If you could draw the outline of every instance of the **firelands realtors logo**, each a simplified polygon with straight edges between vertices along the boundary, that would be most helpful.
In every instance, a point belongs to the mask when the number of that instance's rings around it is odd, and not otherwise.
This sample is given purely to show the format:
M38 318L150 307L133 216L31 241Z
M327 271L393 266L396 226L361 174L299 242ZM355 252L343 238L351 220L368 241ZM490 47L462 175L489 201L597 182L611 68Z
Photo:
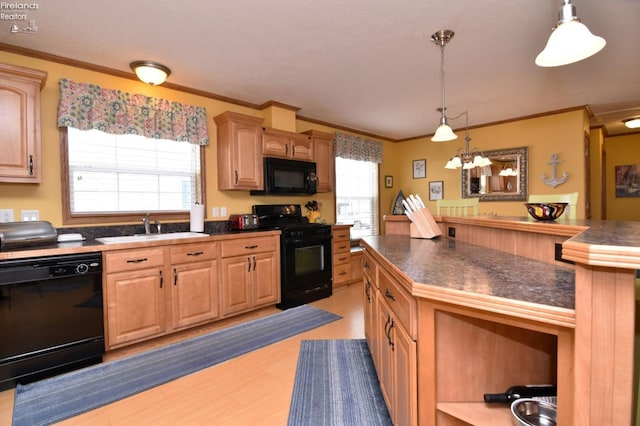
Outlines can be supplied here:
M0 22L9 22L8 32L12 34L23 33L33 33L37 31L37 27L35 21L30 14L39 9L39 4L35 2L24 3L18 2L0 2Z

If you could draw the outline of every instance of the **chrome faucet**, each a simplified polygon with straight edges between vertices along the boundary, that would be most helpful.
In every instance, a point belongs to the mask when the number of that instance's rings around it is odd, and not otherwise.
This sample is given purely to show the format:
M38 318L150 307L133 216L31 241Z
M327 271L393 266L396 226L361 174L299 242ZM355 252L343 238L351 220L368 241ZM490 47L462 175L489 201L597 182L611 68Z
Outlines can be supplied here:
M155 224L157 228L157 233L160 234L161 234L161 224L159 220L155 220Z
M145 234L149 234L151 233L150 228L150 221L149 217L150 215L151 214L147 213L146 217L142 218L143 226L144 224Z

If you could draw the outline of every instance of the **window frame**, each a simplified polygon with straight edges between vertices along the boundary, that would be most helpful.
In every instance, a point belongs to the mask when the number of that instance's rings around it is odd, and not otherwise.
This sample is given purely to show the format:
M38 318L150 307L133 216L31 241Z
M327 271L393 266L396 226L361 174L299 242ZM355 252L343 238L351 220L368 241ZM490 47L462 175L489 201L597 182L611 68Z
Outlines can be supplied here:
M71 203L69 167L68 134L67 128L60 128L60 135L61 183L62 216L64 225L72 225L106 223L133 222L138 222L148 213L152 214L155 219L167 221L189 220L190 215L190 211L153 211L109 212L71 213ZM200 145L200 169L201 204L206 205L206 180L205 157L205 146Z
M380 163L377 163L376 165L377 183L378 181L377 190L377 210L375 219L377 234L371 234L374 235L381 235L382 230L381 227L381 220L380 199L381 195L380 186ZM338 204L337 183L338 177L337 168L337 164L335 164L338 158L343 158L341 157L334 157L334 215L336 219L336 222L338 222ZM361 240L363 237L352 237L352 243L354 244Z

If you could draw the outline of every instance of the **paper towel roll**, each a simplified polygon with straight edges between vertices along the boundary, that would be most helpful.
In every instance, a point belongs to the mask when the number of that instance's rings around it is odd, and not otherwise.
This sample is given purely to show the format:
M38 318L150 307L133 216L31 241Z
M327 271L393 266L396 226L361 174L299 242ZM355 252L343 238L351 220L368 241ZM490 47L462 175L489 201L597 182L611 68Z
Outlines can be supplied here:
M190 217L190 232L204 232L204 205L196 204L191 206Z

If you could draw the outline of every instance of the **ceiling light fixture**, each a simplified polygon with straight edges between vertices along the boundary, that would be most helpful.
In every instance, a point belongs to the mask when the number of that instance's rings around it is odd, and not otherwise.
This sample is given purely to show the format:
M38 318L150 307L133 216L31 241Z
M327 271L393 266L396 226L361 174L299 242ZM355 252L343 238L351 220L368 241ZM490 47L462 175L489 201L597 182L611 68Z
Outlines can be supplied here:
M161 64L151 61L135 61L130 64L131 69L135 72L138 78L145 83L153 85L161 85L171 73L171 70L167 67Z
M447 123L447 119L445 113L446 109L445 100L445 82L444 59L444 48L447 42L449 42L453 37L455 33L450 30L441 30L431 35L431 41L441 47L441 79L442 101L442 107L437 109L441 114L440 124L431 140L434 142L441 142L453 140L457 138L457 135L453 132L451 128Z
M543 67L552 67L565 65L580 61L594 55L605 47L606 43L604 38L592 34L586 26L582 24L576 14L576 8L571 2L571 0L563 0L563 4L558 13L558 21L557 25L553 30L543 51L536 57L535 61L536 65Z
M631 119L625 120L624 123L627 128L634 129L640 128L640 118L633 118Z
M460 147L455 155L449 160L445 166L446 169L457 169L462 167L464 169L472 169L476 167L485 167L492 164L491 160L483 155L483 153L479 150L470 146L471 139L469 135L468 124L468 112L466 111L451 119L453 120L465 115L466 121L465 146L464 150Z

